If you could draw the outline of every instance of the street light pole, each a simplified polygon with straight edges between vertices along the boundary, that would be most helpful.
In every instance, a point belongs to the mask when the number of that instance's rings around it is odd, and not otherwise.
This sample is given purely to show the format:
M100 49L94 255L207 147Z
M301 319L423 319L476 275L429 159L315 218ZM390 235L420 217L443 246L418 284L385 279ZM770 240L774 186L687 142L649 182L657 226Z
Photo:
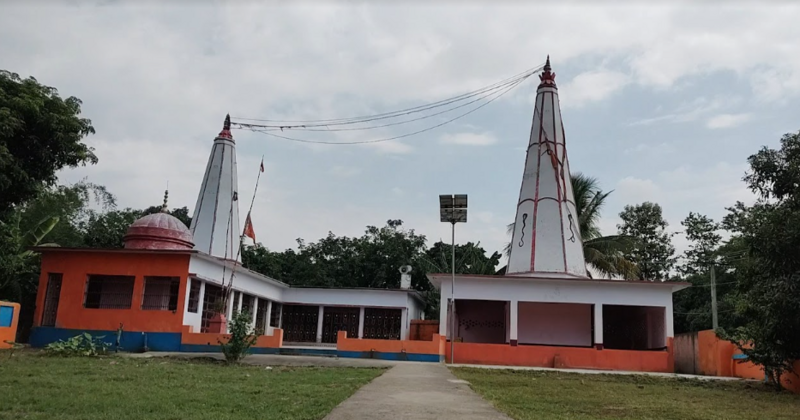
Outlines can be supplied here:
M440 218L441 222L447 222L451 224L451 270L452 274L451 281L451 290L449 310L450 321L449 332L451 346L450 363L454 363L455 332L456 328L455 315L455 297L454 293L455 277L455 226L457 222L466 223L467 219L467 194L458 194L456 195L440 195Z
M454 364L455 330L455 297L454 293L455 275L455 229L456 221L451 221L451 252L452 256L451 267L452 274L451 281L451 355L450 359L452 364Z

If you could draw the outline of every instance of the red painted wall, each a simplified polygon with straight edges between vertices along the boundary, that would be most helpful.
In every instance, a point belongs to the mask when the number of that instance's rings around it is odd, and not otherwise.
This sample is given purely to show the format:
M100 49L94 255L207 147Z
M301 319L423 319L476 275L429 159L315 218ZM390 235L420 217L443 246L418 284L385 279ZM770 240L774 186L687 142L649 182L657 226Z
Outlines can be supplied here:
M43 253L34 323L35 327L41 324L45 293L47 288L48 273L63 273L62 286L56 320L56 328L99 330L116 330L122 322L125 331L164 332L182 332L182 326L190 253L168 253L148 252L142 253L87 249L86 251L47 251ZM135 276L131 309L88 309L83 307L86 282L89 274ZM145 276L168 276L180 278L180 285L177 310L141 310Z
M526 345L514 346L498 344L456 343L454 354L455 364L478 364L559 368L659 372L673 372L672 355L670 351L597 350L593 348L583 348L548 346L538 346ZM450 353L450 345L448 341L445 351L445 355L449 363Z
M371 351L391 353L398 353L402 352L418 354L430 354L441 355L444 350L444 342L445 338L435 333L430 341L402 340L370 339L347 338L347 331L339 331L337 335L337 349L341 351L353 351L366 352Z
M439 320L411 320L411 323L409 337L410 340L425 341L429 341L433 340L433 336L439 332Z

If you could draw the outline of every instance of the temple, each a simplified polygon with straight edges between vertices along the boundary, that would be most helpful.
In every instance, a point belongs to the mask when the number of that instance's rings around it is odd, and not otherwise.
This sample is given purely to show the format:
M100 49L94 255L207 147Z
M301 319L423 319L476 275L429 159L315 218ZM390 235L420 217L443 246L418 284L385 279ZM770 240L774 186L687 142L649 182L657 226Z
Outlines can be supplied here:
M587 273L575 199L571 188L569 163L556 83L548 58L538 86L516 213L510 258L503 276L428 274L430 281L441 293L439 320L424 320L425 300L410 286L408 266L398 267L398 289L340 289L294 287L243 267L239 257L240 237L236 150L229 116L214 140L189 227L166 212L166 195L163 211L140 218L128 228L122 249L39 247L41 270L31 343L35 348L85 332L95 334L126 351L219 351L219 343L227 340L228 320L244 311L250 315L257 339L253 353L310 354L420 361L673 372L672 293L688 286L683 283L593 279Z
M445 355L457 363L538 366L672 372L673 368L672 342L673 336L672 293L688 286L684 283L593 279L587 273L574 196L571 186L568 156L555 76L548 59L540 76L516 213L510 255L505 274L496 276L429 274L429 279L441 292L440 315L440 333L454 343L454 348Z

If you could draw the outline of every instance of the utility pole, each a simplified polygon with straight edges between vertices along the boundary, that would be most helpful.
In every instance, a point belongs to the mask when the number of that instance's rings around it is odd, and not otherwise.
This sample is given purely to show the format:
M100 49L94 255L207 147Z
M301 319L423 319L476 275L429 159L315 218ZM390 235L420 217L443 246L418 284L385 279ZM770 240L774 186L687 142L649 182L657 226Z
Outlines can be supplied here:
M715 272L715 268L712 262L710 270L710 287L711 291L712 311L712 323L713 329L715 332L718 328L718 319L717 300L716 291Z

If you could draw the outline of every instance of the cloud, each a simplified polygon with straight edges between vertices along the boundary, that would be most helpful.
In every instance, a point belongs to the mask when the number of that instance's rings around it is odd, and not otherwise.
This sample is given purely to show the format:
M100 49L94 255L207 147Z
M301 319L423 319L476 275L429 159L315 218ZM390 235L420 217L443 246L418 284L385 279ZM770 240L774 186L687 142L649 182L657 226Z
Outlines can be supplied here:
M643 126L658 123L682 123L695 121L709 114L719 110L736 106L742 102L741 97L731 96L716 96L711 98L703 97L699 97L691 101L682 103L671 112L665 113L661 115L636 121L629 124L629 126Z
M716 115L708 119L706 123L706 128L713 129L731 128L742 124L750 120L752 116L750 113L742 113L738 114L722 114Z
M623 73L614 71L596 70L598 71L590 71L579 74L566 84L563 90L568 93L559 96L562 102L565 107L581 107L589 103L600 101L612 95L629 83L629 76Z
M497 143L497 138L489 132L479 133L470 133L464 132L452 134L451 133L445 134L440 138L440 142L444 144L450 144L474 146L488 146Z
M343 178L349 178L357 175L362 172L360 168L349 166L335 166L331 168L330 173L335 176Z

